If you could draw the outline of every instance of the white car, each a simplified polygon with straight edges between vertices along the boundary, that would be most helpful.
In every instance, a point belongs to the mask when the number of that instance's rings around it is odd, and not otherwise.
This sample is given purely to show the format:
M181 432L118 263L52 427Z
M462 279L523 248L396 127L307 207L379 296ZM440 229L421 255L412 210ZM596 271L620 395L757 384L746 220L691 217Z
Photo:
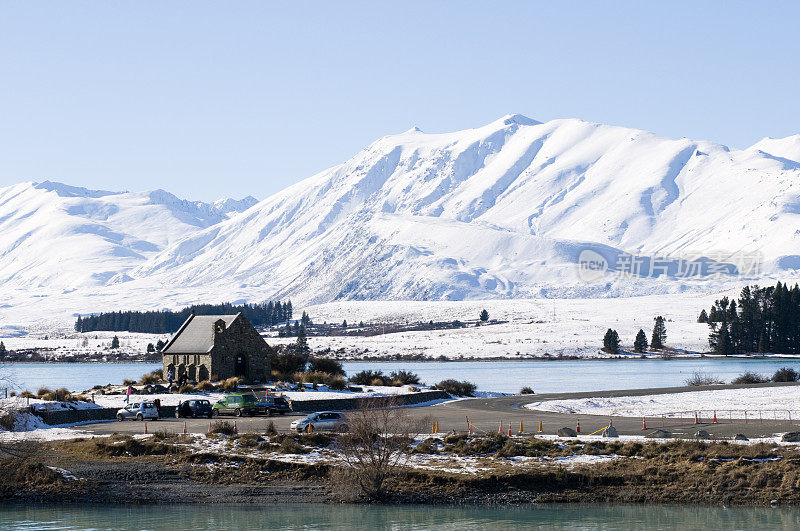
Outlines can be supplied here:
M336 431L343 432L348 430L348 425L346 417L342 413L338 412L324 411L310 414L305 417L294 421L290 424L290 428L298 432L303 432L308 431L308 426L311 425L313 431Z
M127 419L142 421L146 419L159 419L159 414L154 402L141 402L139 403L132 403L121 409L119 409L116 416L118 421L121 421Z

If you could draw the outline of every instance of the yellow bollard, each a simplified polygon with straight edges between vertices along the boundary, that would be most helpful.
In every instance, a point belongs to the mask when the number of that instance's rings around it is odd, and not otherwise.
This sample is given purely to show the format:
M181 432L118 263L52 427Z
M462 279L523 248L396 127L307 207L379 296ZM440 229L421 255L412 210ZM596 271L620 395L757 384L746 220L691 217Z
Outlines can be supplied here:
M440 431L438 418L436 421L436 433L439 433Z
M523 434L524 432L523 420L521 418L520 423L518 434Z
M436 432L435 420L434 422L433 420L432 425L431 434L435 434Z
M543 431L543 425L541 419L539 423L538 433L542 433Z
M313 426L310 422L307 426L306 431L308 433L313 433Z

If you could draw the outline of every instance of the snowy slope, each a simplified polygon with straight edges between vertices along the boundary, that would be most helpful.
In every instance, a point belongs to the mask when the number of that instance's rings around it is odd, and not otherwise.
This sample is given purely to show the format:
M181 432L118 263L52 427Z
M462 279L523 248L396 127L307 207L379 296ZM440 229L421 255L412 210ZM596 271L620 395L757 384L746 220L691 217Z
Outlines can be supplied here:
M466 299L506 297L626 295L712 289L708 283L659 278L621 279L614 277L590 286L577 278L575 264L580 251L588 248L613 255L621 250L645 255L706 256L715 252L759 252L769 273L800 267L800 163L752 149L735 150L709 142L667 139L647 132L569 119L540 123L519 115L510 115L479 128L444 134L425 134L417 129L381 138L343 164L313 176L265 200L242 214L187 237L130 272L130 277L164 286L215 286L227 292L269 294L308 303L345 299Z
M756 150L778 157L797 162L800 162L800 134L796 134L788 137L776 139L768 137L761 140L749 148L751 150Z
M46 287L68 290L105 284L111 277L138 265L181 238L227 219L230 213L245 209L256 202L252 197L238 202L222 202L212 205L181 200L164 190L133 193L97 191L47 181L40 183L23 183L0 189L0 283L4 288L19 287L29 288Z

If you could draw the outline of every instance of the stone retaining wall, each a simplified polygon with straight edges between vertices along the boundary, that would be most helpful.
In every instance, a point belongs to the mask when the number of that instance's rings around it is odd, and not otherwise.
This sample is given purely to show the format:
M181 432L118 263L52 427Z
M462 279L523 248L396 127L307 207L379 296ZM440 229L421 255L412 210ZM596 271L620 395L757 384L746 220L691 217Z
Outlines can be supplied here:
M366 402L379 405L387 404L404 406L418 404L435 400L446 399L451 397L445 391L423 391L421 392L397 395L388 397L362 398L347 398L322 400L292 401L293 411L298 412L310 413L320 411L339 411L356 409L360 407Z

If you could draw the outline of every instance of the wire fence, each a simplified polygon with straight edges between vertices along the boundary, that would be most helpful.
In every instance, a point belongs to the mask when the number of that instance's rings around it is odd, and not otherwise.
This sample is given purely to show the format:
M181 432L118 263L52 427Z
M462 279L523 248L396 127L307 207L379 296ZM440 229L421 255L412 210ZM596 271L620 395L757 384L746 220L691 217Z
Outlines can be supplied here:
M786 423L791 424L800 417L800 411L784 409L727 409L723 410L695 410L663 413L655 415L647 415L641 418L648 420L648 425L655 427L680 426L690 424L727 424L742 423L746 424L755 423Z

